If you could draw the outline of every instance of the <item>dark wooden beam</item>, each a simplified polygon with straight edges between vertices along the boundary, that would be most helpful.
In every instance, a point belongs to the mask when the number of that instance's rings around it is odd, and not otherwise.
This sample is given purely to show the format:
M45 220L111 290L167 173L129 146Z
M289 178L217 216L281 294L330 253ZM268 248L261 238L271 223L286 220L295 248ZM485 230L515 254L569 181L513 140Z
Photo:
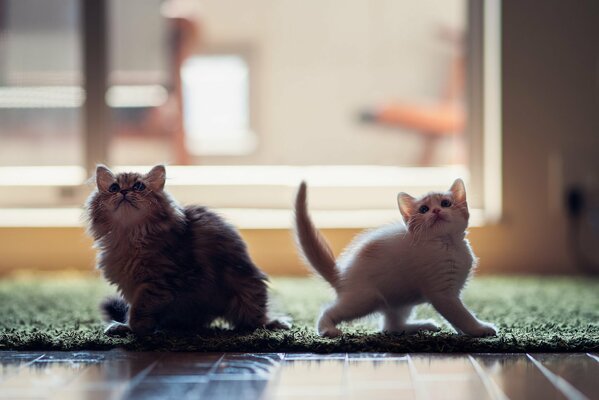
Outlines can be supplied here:
M85 153L85 167L90 174L94 171L96 163L106 163L110 128L110 111L106 103L105 96L108 86L108 61L107 0L81 0L81 20L83 64L83 86L85 93L85 101L83 107L83 118Z

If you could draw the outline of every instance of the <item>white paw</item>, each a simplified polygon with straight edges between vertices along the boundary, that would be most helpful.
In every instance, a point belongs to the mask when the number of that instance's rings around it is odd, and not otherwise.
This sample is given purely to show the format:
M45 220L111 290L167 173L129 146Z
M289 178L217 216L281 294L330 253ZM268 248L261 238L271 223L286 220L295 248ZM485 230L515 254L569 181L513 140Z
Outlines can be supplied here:
M434 322L430 321L414 321L387 331L395 333L411 335L411 334L415 334L422 331L429 331L436 332L440 330L439 326L437 326Z
M126 336L131 333L132 333L131 328L126 324L121 323L117 322L113 322L105 329L104 333L109 336L116 337L122 337Z
M320 328L318 334L323 337L333 338L340 337L338 336L342 335L342 331L339 329L335 327L329 327L325 328Z
M493 336L497 335L497 328L491 324L482 322L479 325L469 330L464 332L466 334L473 337L480 337Z
M413 324L414 329L415 327L415 332L420 331L431 331L436 332L440 330L440 327L434 323L429 321L425 322L416 324Z

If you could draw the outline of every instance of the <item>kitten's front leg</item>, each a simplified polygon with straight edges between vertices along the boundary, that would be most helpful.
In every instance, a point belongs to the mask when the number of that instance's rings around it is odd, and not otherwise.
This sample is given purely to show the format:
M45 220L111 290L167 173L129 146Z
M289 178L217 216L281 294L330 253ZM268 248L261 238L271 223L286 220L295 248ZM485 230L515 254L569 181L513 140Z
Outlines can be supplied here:
M457 295L445 294L437 294L429 296L429 300L435 309L457 330L467 335L475 337L492 336L497 334L496 328L492 324L480 321L469 311Z
M363 317L376 311L380 302L378 298L365 291L361 293L352 293L340 296L335 302L325 310L319 319L317 325L318 335L331 338L340 336L343 332L337 326L339 323Z

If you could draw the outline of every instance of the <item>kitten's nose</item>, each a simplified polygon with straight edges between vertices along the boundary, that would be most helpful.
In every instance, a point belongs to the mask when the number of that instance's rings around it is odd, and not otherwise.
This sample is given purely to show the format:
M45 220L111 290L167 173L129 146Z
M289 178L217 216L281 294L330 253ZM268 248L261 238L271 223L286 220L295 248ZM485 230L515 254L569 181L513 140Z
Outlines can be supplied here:
M120 193L124 196L130 191L125 189L123 190L121 190Z
M431 211L435 214L439 214L441 211L441 209L437 208L435 208Z

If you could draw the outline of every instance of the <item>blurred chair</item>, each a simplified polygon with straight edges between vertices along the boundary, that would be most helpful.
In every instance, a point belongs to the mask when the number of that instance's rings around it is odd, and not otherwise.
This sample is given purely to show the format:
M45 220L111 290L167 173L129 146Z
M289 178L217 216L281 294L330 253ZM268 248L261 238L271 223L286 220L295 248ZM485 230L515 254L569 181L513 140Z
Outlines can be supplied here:
M183 91L181 73L182 67L188 57L195 53L199 44L201 27L200 14L196 2L188 0L167 0L164 4L162 10L163 15L169 20L170 35L172 87L169 99L177 116L172 127L172 136L177 164L186 165L190 163L190 156L185 143L184 111L183 104Z
M163 104L153 107L132 107L112 110L117 121L115 135L120 138L151 139L158 141L167 142L173 153L173 162L179 165L187 165L191 162L189 153L185 144L185 133L181 68L187 59L198 50L201 34L201 21L196 2L187 0L167 0L162 4L161 13L167 21L167 39L168 73L167 96Z
M464 130L466 117L463 103L464 91L464 58L462 49L463 35L449 29L442 29L440 33L441 38L451 43L453 48L454 56L449 67L447 80L441 98L428 104L403 101L386 103L371 110L361 112L361 119L365 122L371 122L416 131L422 138L425 144L419 157L418 164L422 166L428 166L432 164L435 148L438 142L444 137L462 135Z

